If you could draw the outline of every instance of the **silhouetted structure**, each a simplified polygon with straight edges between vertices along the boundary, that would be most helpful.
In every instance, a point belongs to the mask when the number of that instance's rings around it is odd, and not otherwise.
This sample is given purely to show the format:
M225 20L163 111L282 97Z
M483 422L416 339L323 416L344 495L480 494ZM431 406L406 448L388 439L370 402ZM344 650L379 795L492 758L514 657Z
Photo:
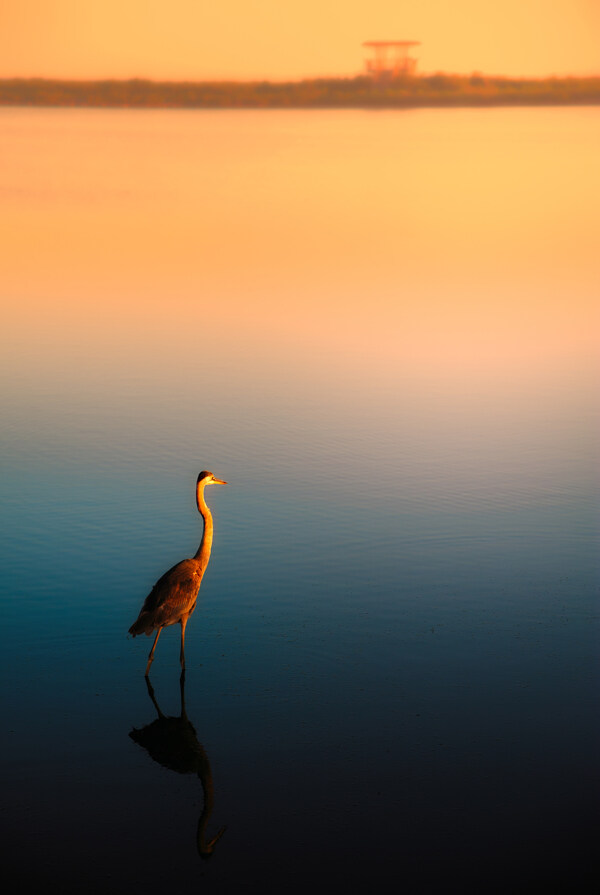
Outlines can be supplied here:
M382 81L412 76L416 69L417 60L410 56L410 48L421 44L417 41L367 41L362 45L373 51L373 57L366 59L366 69L369 75L375 80Z

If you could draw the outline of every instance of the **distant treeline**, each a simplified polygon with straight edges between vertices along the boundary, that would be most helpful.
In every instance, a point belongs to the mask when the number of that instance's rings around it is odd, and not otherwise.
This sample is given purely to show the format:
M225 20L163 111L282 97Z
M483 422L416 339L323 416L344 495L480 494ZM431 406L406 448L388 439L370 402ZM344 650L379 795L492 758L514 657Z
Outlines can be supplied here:
M469 76L435 74L378 83L367 77L314 79L290 82L234 82L216 81L194 82L163 82L139 79L79 81L42 79L0 79L0 105L25 106L157 108L399 108L520 105L586 105L600 103L600 77L577 78L513 79L475 74Z

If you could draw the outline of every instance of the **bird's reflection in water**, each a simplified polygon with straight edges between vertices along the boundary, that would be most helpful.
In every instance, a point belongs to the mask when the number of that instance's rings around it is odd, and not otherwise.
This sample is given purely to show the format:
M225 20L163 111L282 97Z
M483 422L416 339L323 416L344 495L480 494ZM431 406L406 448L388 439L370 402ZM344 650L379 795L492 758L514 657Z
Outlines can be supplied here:
M163 714L156 700L153 688L148 677L145 678L149 696L158 714L158 719L140 729L134 728L129 735L134 741L145 749L153 760L167 768L182 774L197 774L200 780L203 792L203 808L198 822L197 833L197 846L200 857L205 859L211 856L217 843L225 831L223 826L212 839L207 839L207 828L214 804L214 791L212 774L208 757L204 748L198 740L195 729L187 716L185 705L185 671L180 677L181 705L181 715L177 717L168 717Z

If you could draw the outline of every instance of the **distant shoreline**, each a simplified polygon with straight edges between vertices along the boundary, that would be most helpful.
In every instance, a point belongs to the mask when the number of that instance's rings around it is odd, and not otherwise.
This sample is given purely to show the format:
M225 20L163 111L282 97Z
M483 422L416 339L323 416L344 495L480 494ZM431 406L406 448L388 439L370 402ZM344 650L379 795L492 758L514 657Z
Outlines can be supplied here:
M365 76L350 78L327 78L285 82L254 81L248 82L222 81L177 82L140 79L122 80L68 80L37 78L0 79L0 106L177 109L305 109L330 108L391 109L530 106L600 105L600 77L556 77L540 79L507 78L475 74L469 75L434 74L378 83Z

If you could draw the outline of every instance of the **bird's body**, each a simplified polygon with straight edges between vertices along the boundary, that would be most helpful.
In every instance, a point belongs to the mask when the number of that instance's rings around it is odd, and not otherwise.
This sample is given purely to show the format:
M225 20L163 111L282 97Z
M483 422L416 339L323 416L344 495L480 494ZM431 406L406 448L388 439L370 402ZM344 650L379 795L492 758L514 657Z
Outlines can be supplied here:
M188 617L194 611L202 578L201 567L197 560L192 558L181 561L165 573L154 586L145 601L138 618L128 631L134 636L141 634L151 634L153 630L180 622L184 616Z
M163 628L177 623L181 623L181 643L180 662L183 670L185 666L184 647L185 629L189 618L195 609L200 585L210 557L213 537L213 524L212 515L204 499L204 487L208 484L227 484L210 473L205 471L198 476L196 495L198 509L204 520L203 536L198 550L193 558L184 559L169 570L158 580L147 597L137 619L128 631L134 637L141 634L149 635L156 630L156 636L149 656L145 674L147 676L154 657L154 653L160 633Z

